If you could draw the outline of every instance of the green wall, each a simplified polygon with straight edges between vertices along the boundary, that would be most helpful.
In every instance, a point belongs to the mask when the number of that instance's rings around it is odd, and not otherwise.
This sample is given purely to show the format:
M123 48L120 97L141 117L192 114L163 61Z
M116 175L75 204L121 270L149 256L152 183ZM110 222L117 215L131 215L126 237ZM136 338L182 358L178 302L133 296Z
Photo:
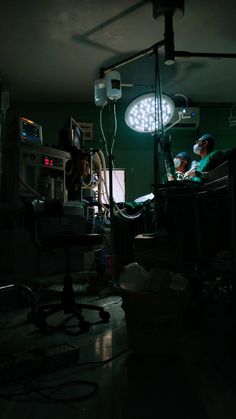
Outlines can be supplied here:
M129 129L126 125L124 119L124 115L126 107L121 101L118 101L116 106L117 122L117 133L113 151L115 166L126 169L126 200L131 201L139 196L147 194L151 192L151 185L153 182L153 136L149 134L139 134ZM102 137L99 125L99 119L100 109L91 103L17 103L11 105L7 117L7 142L9 137L13 135L14 121L15 116L21 116L26 117L42 125L43 129L43 136L44 144L53 145L58 145L59 132L70 115L78 122L94 122L94 142L86 142L85 147L89 148L94 147L104 150ZM230 128L228 122L230 111L232 104L193 104L200 107L200 124L197 130L183 129L172 129L168 131L171 136L173 154L184 150L189 151L193 158L197 158L192 154L192 148L194 140L201 134L208 132L215 136L217 144L217 148L222 149L236 147L236 127ZM113 110L106 107L103 112L103 125L105 136L109 139L109 131L113 133L114 127L114 119Z

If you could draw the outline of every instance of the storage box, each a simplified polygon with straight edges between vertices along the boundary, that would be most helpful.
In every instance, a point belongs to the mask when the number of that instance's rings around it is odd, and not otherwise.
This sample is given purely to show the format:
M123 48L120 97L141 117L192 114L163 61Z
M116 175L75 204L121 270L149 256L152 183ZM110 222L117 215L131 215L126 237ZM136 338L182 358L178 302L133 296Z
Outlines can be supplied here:
M154 356L164 358L175 357L178 353L182 329L182 320L183 314L186 304L187 297L185 291L177 291L169 289L155 293L146 292L140 293L122 292L122 308L124 309L127 329L129 348L135 352L138 356Z

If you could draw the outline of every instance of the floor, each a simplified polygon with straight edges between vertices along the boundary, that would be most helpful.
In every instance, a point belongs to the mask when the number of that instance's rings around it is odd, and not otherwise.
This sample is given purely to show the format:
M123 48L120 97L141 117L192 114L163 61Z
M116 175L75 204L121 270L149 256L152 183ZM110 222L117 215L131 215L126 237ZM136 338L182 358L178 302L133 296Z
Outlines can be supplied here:
M31 303L22 290L8 289L0 293L1 318L0 323L0 368L1 376L0 395L1 419L45 419L53 417L71 419L77 418L116 419L171 419L175 418L190 419L236 419L236 357L230 344L231 328L231 315L226 299L221 296L215 296L203 307L199 304L192 305L185 314L183 326L178 347L169 339L166 356L154 346L150 347L147 333L143 333L135 349L129 346L125 313L122 307L122 297L106 284L95 289L76 284L76 297L81 301L101 305L110 313L110 322L100 323L96 314L88 312L85 317L93 323L88 333L80 333L76 321L72 319L64 324L64 330L59 327L62 323L62 316L58 314L53 316L47 333L42 332L26 319ZM57 299L61 288L60 277L52 281L45 279L32 285L38 304ZM137 318L143 313L141 306Z

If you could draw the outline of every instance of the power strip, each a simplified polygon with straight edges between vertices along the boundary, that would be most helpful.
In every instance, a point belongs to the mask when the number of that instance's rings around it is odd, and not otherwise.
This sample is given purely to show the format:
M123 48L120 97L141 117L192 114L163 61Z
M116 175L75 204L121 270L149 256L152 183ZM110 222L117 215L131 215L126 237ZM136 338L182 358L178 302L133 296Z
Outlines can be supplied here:
M80 352L80 348L77 346L65 343L67 344L57 345L45 348L38 348L34 350L11 356L15 359L9 367L9 360L6 363L5 368L4 367L3 362L0 369L1 375L8 379L22 377L20 376L32 375L36 374L39 375L51 372L56 370L60 368L64 368L74 364L78 363L79 359Z

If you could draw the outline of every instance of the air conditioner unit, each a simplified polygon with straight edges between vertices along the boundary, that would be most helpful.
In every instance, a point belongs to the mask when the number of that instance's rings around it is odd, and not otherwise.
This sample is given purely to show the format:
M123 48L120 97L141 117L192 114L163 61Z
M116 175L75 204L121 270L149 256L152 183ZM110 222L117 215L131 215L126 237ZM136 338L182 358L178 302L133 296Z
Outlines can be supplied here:
M236 115L234 109L236 106L236 104L233 104L231 107L230 112L230 116L228 118L229 123L229 127L235 127L236 125Z
M233 116L228 117L229 125L229 127L233 127L236 126L236 116L235 115L231 115Z
M199 125L200 115L200 108L196 107L176 107L175 110L174 114L172 118L169 123L165 126L165 128L180 129L197 129Z

